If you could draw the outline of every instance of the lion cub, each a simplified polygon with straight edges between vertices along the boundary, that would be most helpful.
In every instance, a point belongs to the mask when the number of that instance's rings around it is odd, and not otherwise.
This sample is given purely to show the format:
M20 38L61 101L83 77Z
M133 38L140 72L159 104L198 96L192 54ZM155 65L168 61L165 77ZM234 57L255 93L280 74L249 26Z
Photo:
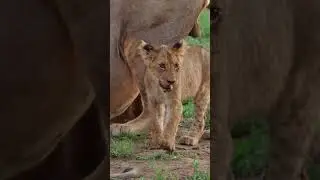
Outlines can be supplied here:
M178 127L182 114L182 105L181 101L193 96L196 107L196 118L192 125L189 134L181 138L180 143L188 145L196 145L203 134L205 123L205 113L207 112L210 96L210 63L209 52L199 46L187 46L184 41L179 42L170 47L165 45L155 46L141 40L136 42L129 46L131 54L127 54L127 58L129 66L136 78L138 83L145 113L152 117L150 123L149 131L151 136L151 145L156 146L160 145L163 149L175 150L175 139ZM131 50L136 47L136 51Z

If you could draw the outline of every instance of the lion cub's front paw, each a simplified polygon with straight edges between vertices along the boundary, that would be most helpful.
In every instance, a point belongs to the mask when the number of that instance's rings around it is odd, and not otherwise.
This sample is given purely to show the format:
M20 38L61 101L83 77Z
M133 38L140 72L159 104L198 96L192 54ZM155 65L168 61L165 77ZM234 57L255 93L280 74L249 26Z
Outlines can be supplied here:
M112 136L116 136L121 134L122 133L126 133L130 132L130 126L129 126L125 124L113 123L115 124L111 124L110 127L110 131Z
M181 136L180 142L179 140L180 144L186 145L193 146L194 146L198 144L199 140L197 138L189 136L183 136L182 138Z
M161 148L170 152L173 152L175 149L175 139L162 139L161 146Z
M160 134L156 135L154 134L150 134L149 137L149 139L147 143L148 145L148 149L160 149L161 139L162 139Z
M150 138L147 142L147 149L151 150L156 149L160 149L161 148L160 143L159 141L151 139Z

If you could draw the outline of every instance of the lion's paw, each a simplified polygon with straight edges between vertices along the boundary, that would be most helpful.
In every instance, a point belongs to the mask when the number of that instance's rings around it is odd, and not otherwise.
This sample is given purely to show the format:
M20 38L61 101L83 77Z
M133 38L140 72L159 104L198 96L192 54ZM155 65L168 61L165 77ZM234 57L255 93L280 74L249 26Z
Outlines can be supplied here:
M199 140L197 138L189 136L182 136L179 142L180 144L185 145L194 146L198 144Z
M202 139L209 140L210 140L211 136L210 138L210 130L205 130L202 136Z
M110 131L112 136L116 136L121 134L122 133L126 133L130 132L130 126L129 126L125 124L113 123L115 124L111 124L110 127Z
M150 132L148 136L148 140L147 143L148 149L160 149L160 147L162 140L162 135L158 133Z
M161 147L160 148L160 143L156 141L150 139L147 143L147 148L150 150L156 149L160 149Z
M163 139L161 143L161 148L170 152L173 152L175 149L175 140L173 139L174 140Z

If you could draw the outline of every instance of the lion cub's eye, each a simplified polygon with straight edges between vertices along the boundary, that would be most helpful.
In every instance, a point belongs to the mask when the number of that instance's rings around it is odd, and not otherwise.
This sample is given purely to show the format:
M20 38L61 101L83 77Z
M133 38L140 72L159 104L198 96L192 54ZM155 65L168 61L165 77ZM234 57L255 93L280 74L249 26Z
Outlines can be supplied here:
M166 68L164 63L160 63L159 66L162 70L165 70Z

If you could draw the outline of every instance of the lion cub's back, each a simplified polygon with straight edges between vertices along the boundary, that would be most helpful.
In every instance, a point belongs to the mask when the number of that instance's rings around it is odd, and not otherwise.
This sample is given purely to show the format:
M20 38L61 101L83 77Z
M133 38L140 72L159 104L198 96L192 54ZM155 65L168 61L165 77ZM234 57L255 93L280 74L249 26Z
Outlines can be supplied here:
M190 45L188 48L184 57L182 69L182 99L186 99L186 98L195 96L200 86L203 82L210 82L210 54L209 50L197 45Z

